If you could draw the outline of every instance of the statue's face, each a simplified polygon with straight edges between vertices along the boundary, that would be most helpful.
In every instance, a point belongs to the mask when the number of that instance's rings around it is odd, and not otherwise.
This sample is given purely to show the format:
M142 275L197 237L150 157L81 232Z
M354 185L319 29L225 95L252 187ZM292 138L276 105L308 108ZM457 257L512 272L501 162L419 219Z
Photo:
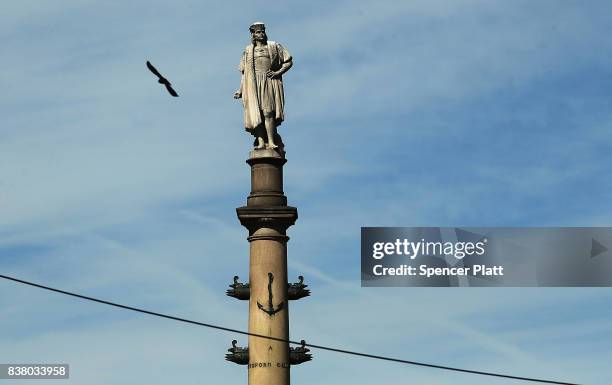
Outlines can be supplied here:
M257 30L252 33L252 36L255 41L265 42L268 39L264 30Z

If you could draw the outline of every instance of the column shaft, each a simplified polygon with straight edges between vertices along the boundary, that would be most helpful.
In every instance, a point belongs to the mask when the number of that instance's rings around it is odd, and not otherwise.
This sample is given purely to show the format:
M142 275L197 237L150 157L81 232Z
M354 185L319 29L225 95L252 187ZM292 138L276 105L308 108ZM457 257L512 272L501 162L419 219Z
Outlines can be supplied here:
M249 332L287 340L289 336L289 323L287 293L287 283L286 244L284 240L262 239L250 241L250 271L251 293L249 304ZM290 385L289 348L288 343L249 336L249 360L248 381L249 385ZM271 286L272 298L272 312L282 306L282 310L270 315L259 308L261 304L266 310L270 310L269 296L270 272L273 278Z

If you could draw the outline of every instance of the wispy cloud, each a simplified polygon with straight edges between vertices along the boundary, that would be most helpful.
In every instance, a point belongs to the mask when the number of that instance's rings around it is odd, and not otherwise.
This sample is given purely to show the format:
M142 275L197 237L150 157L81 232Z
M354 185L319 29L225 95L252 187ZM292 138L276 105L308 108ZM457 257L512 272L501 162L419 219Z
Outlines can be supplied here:
M286 45L295 58L295 66L286 76L287 120L279 129L289 150L284 183L289 202L299 207L300 219L289 231L289 276L305 275L313 296L291 304L292 334L318 343L455 366L595 384L612 382L612 374L602 359L610 355L609 312L602 311L612 298L605 290L503 290L372 289L359 287L359 226L608 224L610 144L609 77L611 44L601 37L610 35L607 2L500 1L320 2L216 4L188 0L171 3L22 2L3 5L0 30L7 53L0 64L0 80L6 92L0 95L0 256L4 273L103 298L238 328L247 328L245 303L223 296L232 275L248 276L248 243L233 209L246 203L249 173L245 160L252 138L242 129L242 107L231 96L239 82L236 66L252 21L265 20L272 38ZM66 361L72 364L72 382L90 384L246 381L244 369L223 362L223 355L234 336L109 309L1 281L0 303L5 311L0 336L4 342L0 362ZM509 384L515 382L439 372L317 352L313 362L293 369L293 384L407 382L439 384ZM182 97L171 100L143 65L149 59L170 79Z

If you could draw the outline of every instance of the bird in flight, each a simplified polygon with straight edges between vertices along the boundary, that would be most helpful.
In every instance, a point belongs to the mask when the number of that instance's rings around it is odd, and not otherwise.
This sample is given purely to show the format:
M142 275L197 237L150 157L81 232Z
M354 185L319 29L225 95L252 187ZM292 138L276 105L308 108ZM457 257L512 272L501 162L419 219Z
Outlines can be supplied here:
M159 78L158 83L163 84L164 84L169 93L174 97L178 97L178 95L174 89L172 87L170 82L160 74L154 66L148 61L146 63L148 69Z

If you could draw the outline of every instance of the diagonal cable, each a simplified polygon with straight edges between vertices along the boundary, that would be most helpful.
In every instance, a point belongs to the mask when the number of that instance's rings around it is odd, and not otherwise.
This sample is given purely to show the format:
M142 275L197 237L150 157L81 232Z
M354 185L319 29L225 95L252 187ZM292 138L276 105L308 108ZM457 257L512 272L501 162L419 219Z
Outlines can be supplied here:
M216 325L200 322L143 309L116 303L95 298L50 287L4 275L0 275L1 278L58 293L90 301L159 317L210 328L250 336L283 342L298 345L302 345L302 343L285 339L262 335ZM581 385L576 383L563 382L525 377L473 370L452 367L426 363L370 354L306 343L304 346L351 355L406 364L465 373L518 380L541 383L564 385Z

